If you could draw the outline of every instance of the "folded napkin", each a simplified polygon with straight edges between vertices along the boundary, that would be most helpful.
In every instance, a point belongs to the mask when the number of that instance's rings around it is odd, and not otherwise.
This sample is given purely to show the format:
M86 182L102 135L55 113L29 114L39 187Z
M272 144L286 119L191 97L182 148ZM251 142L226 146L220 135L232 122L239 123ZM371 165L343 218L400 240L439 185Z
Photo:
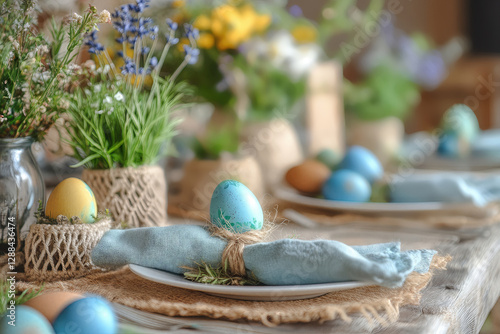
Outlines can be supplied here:
M471 148L471 152L473 156L480 157L500 157L500 129L493 129L491 130L487 130L480 132L472 143Z
M267 285L291 285L355 281L365 281L388 287L398 287L402 285L408 274L414 271L424 273L428 271L433 255L437 252L430 250L400 251L400 243L392 243L350 247L340 242L329 240L305 241L293 239L284 239L271 242L254 244L245 246L243 256L246 270L254 274L259 281ZM220 238L211 236L205 227L194 225L177 225L178 226L142 228L123 230L110 230L102 238L92 252L92 260L96 266L114 268L129 264L134 264L180 274L186 271L181 266L195 267L197 263L204 262L213 266L220 265L223 251L227 242Z
M436 202L459 203L472 203L478 206L483 206L489 203L500 199L500 176L493 175L489 176L479 176L459 174L439 173L431 174L418 174L407 177L397 179L389 182L389 194L391 202Z

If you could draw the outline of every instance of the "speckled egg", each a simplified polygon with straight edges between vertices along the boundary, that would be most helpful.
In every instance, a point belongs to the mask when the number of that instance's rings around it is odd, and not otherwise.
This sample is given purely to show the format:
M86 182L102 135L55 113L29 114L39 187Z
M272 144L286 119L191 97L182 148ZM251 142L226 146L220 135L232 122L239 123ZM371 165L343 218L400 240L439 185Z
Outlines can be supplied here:
M213 224L219 227L227 229L236 233L243 233L252 230L259 230L262 228L264 219L261 205L253 193L244 185L238 181L230 180L225 180L220 183L213 192L210 205L210 219Z
M332 174L332 175L323 186L323 194L326 199L338 201L357 202L366 202L370 199L371 193L371 187L368 181L362 175L350 170L338 170Z
M359 174L365 178L369 183L373 183L378 180L382 178L384 171L382 166L380 162L376 156L369 150L361 146L353 146L348 149L343 159L337 168L340 170L345 169L353 171Z
M69 218L76 216L80 218L83 223L93 223L97 214L97 206L94 194L93 192L87 184L81 180L76 178L67 178L58 184L51 194L47 202L45 213L48 218L57 218L58 215L63 215Z
M286 181L294 188L302 192L309 193L318 193L320 192L324 182L331 176L331 170L324 164L315 160L307 160L299 165L291 168L286 174L285 177Z
M67 306L58 316L54 321L53 326L56 334L70 333L109 334L115 334L118 330L118 325L116 317L112 308L106 300L100 297L87 297L76 301Z
M0 333L11 334L28 334L32 333L41 334L54 334L54 331L51 325L41 313L34 309L24 305L17 305L12 315L8 309L7 313L0 320ZM11 321L15 320L15 322Z

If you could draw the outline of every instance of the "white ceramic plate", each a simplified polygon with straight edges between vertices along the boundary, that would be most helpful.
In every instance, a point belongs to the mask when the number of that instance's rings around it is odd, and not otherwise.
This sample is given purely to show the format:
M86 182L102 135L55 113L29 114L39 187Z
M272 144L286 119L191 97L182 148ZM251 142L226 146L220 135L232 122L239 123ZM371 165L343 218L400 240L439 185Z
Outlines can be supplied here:
M341 211L364 214L381 215L408 215L432 213L433 214L462 214L471 217L486 217L494 214L494 208L488 207L480 207L467 203L419 202L421 203L375 203L371 202L365 203L334 201L306 196L291 188L283 185L276 187L274 194L277 198L292 203L322 209L327 209L335 211Z
M418 168L438 170L443 171L487 171L500 168L500 157L479 157L473 156L468 158L460 159L447 158L441 157L437 155L433 155L428 157L422 166L418 166Z
M347 282L319 284L284 286L227 286L215 285L192 282L179 275L156 269L149 268L132 264L129 266L132 272L146 279L156 282L190 290L200 291L215 296L241 300L264 301L280 301L306 299L320 296L330 292L351 289L364 286L373 285L365 282Z

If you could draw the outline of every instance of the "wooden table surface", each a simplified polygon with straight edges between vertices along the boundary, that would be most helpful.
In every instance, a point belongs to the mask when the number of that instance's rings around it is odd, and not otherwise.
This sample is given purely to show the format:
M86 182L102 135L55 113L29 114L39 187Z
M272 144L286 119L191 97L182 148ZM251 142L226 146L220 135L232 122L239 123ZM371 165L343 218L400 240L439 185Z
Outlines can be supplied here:
M201 333L342 333L350 334L359 333L393 334L406 333L430 333L434 334L447 333L458 334L478 333L490 311L500 295L500 226L495 225L475 233L460 234L452 231L448 232L420 229L414 226L410 229L379 227L371 224L330 228L324 227L312 230L290 223L280 229L279 237L292 233L302 239L331 238L353 245L400 240L405 249L430 248L438 250L442 255L449 254L453 257L446 271L438 271L428 286L423 290L421 303L417 306L405 306L400 309L400 320L386 328L375 327L359 316L352 315L352 323L348 324L339 319L321 324L317 323L301 324L288 324L270 328L257 323L224 321L205 318L193 318L171 317L139 311L118 305L115 306L123 329L138 333L193 333L195 328Z

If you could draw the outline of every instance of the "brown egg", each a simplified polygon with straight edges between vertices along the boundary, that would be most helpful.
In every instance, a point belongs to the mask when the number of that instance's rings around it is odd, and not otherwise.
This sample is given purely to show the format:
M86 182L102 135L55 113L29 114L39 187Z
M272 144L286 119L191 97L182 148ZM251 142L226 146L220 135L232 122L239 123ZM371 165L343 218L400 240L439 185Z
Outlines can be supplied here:
M290 185L299 191L309 193L319 193L321 190L324 183L331 176L331 170L327 166L320 162L313 160L307 160L301 164L290 169L286 174L285 179Z
M24 305L34 308L38 311L48 319L51 324L63 309L74 301L83 298L84 296L80 294L71 292L61 291L59 292L53 292L43 293L40 295L27 301Z

